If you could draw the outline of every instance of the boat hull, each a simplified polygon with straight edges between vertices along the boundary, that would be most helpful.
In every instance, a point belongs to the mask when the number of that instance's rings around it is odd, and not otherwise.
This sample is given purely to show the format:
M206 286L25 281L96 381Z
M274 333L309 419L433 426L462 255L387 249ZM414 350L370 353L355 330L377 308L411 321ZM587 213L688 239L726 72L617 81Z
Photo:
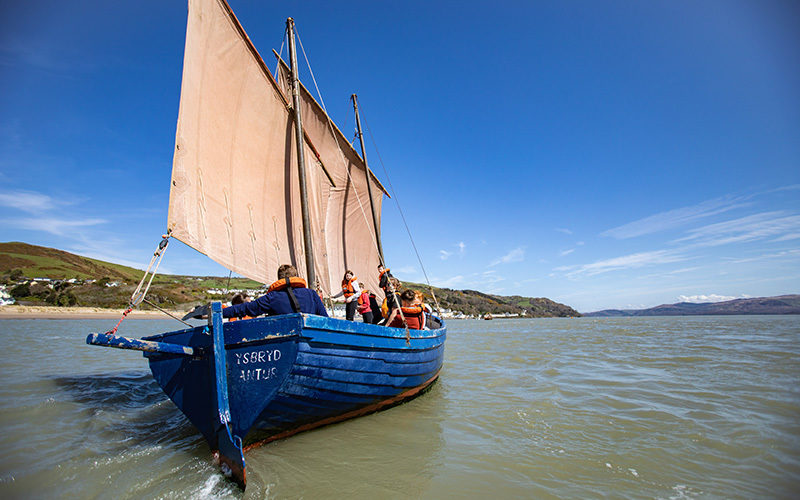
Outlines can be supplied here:
M143 340L192 347L194 356L145 351L154 377L164 391L206 438L212 450L220 450L220 423L228 423L230 437L243 450L300 432L386 408L416 396L436 380L443 364L446 327L435 330L404 330L304 314L294 314L223 323L217 313L223 335L218 336L218 352L224 352L224 364L215 354L214 325L154 335ZM223 389L227 394L227 410L219 398Z

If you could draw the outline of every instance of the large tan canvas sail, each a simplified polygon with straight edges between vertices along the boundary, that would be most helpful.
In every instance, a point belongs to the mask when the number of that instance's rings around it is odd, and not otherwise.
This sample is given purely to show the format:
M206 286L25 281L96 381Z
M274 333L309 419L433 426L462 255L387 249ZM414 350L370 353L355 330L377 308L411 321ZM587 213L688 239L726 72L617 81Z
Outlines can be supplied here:
M280 86L274 79L224 0L190 0L183 77L170 198L168 225L174 236L233 271L264 283L273 282L278 265L291 262L306 276L293 122L284 80ZM325 293L337 293L345 269L351 269L371 290L377 290L377 237L371 215L363 162L336 127L332 128L321 108L304 88L301 92L306 139L305 157L316 274ZM379 215L383 186L372 176L374 200Z
M190 0L180 105L169 207L168 226L175 237L237 273L265 283L275 281L278 264L293 263L306 275L292 117L284 97L226 3L220 0ZM309 165L309 206L312 220L326 219L330 182L317 165ZM315 253L327 254L322 223L312 229ZM317 259L317 273L328 274L326 259ZM306 145L306 158L313 158L311 150Z
M328 279L332 290L338 290L345 270L350 269L371 290L381 294L378 288L377 266L380 261L377 246L377 235L373 222L367 185L366 165L338 128L331 122L323 109L305 87L301 86L302 113L304 129L335 185L330 187L325 224L326 243L328 251L327 262L329 269ZM370 174L370 179L379 227L384 188L374 176ZM288 77L288 66L280 59L278 78L278 85L290 96L290 85Z

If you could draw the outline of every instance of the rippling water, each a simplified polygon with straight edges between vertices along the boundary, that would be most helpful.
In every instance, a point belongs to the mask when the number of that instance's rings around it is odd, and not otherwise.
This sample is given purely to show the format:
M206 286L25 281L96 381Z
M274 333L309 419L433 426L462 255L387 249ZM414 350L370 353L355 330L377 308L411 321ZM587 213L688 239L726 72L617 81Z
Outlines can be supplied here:
M248 498L793 498L800 496L800 319L796 316L449 321L445 366L439 382L424 396L393 409L274 442L248 453ZM0 497L5 498L89 497L106 498L237 498L243 495L223 478L212 463L204 440L156 386L140 353L84 345L86 333L107 330L115 321L107 320L0 320L2 384L0 388ZM123 323L123 335L138 336L175 329L175 322L130 319Z

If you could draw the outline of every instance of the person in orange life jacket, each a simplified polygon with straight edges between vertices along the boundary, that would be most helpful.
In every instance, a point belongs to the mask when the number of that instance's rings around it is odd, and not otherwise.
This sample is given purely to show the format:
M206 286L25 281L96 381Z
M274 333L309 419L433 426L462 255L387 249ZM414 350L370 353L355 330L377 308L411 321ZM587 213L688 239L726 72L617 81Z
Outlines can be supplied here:
M437 316L433 315L433 311L430 305L424 303L424 295L419 291L415 291L415 299L412 305L418 305L422 307L425 318L424 325L424 329L437 329L442 327L441 320Z
M410 329L424 329L425 325L425 316L423 307L419 304L415 304L416 296L414 290L405 290L400 295L402 306L393 310L387 319L386 326L402 328L406 325ZM405 318L405 325L402 323ZM402 316L400 313L402 310Z
M246 302L250 302L250 299L248 295L243 293L238 293L232 297L231 302L231 306L241 304ZM233 317L229 318L229 321L236 321L240 319L242 320L249 319L253 318L250 316L244 316L240 318Z
M388 296L391 290L390 285L391 283L389 279L393 277L391 273L389 268L387 268L382 264L378 264L377 268L379 273L379 286L384 292ZM396 289L393 291L397 291Z
M402 284L396 277L390 277L388 280L389 284L387 287L386 295L380 309L383 320L381 324L385 325L389 316L393 310L399 307L399 291L402 285Z
M373 322L373 313L371 308L370 297L369 291L365 288L363 283L358 284L361 288L361 292L357 300L358 306L357 310L361 314L363 323L370 324Z
M346 306L346 319L350 321L354 321L355 315L357 308L357 301L360 294L360 290L357 279L351 270L347 270L342 281L342 291L331 298L335 298L344 295Z
M263 295L254 301L230 306L222 311L223 317L228 318L233 317L288 314L298 312L328 317L327 312L316 291L307 288L305 280L298 277L296 267L285 264L278 268L278 280L271 285L267 294Z

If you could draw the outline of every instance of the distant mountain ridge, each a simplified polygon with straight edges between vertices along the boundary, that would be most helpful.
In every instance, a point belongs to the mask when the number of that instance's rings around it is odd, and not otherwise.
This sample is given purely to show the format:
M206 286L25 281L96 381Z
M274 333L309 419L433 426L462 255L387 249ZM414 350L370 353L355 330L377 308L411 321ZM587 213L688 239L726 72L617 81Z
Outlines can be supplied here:
M610 309L582 314L586 317L623 317L646 316L679 316L702 315L756 315L779 314L800 314L800 295L795 294L770 297L748 298L712 303L691 303L685 302L661 305L652 308L635 310L626 310Z
M144 274L142 270L80 256L61 250L18 242L0 243L0 284L6 284L11 289L20 283L13 277L46 278L53 280L74 280L77 284L61 283L57 292L51 286L38 284L16 289L14 297L21 303L64 303L70 305L105 307L125 307L134 288ZM497 315L522 315L530 317L577 317L581 314L569 306L544 298L492 295L472 290L456 290L432 287L441 308L475 316L491 313ZM212 300L229 300L227 296L209 293L209 289L258 289L262 284L245 278L181 276L158 274L147 297L161 306L176 307ZM430 288L425 285L406 282L405 287L421 291L426 297L426 302L433 304ZM108 287L109 282L118 282L118 286Z

